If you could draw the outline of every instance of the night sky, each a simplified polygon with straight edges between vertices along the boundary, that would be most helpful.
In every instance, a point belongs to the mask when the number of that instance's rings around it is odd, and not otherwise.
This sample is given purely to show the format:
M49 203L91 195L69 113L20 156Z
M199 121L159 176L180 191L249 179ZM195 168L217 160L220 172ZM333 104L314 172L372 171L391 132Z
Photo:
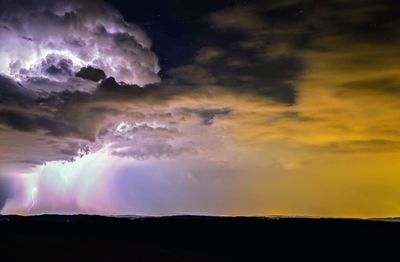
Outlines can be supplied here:
M400 6L398 1L361 0L311 1L306 0L224 1L110 1L40 0L12 1L0 0L0 214L54 214L147 215L194 214L209 215L271 215L349 217L387 217L400 215L400 59Z

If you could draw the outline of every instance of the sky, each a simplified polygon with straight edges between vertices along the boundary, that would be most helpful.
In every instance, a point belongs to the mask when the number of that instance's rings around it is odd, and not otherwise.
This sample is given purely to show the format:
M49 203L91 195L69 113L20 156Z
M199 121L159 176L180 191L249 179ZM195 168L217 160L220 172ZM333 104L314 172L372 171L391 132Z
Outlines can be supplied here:
M27 215L45 214L155 215L193 214L198 215L269 215L373 218L400 216L400 47L400 7L397 1L383 0L313 1L309 0L221 1L150 1L0 0L0 213Z

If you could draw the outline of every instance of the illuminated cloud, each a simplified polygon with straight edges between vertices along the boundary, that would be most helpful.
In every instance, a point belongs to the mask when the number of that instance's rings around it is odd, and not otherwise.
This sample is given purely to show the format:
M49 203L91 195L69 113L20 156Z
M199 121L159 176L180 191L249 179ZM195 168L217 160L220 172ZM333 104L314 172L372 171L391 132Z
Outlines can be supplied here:
M54 83L67 81L83 67L91 66L102 69L106 75L112 75L119 81L142 86L159 81L157 74L159 69L157 56L151 51L151 41L143 31L138 27L125 21L118 11L101 1L60 1L56 3L52 1L24 1L23 3L6 1L1 1L0 26L0 52L2 59L0 63L0 73L10 76L23 82L26 86L30 86L34 89L41 85L44 80L52 83L47 85L50 92Z
M18 186L14 188L17 195L9 199L3 209L3 213L35 214L50 213L81 213L111 215L129 215L133 214L154 215L181 214L193 213L202 214L209 214L228 211L233 209L236 204L231 202L229 196L223 193L223 189L233 187L223 181L227 179L237 177L234 173L229 174L233 169L205 159L201 159L182 157L172 159L136 161L130 159L113 156L105 148L95 153L82 157L73 162L51 162L44 166L40 166L28 173L21 173L14 176ZM88 174L83 177L82 172Z

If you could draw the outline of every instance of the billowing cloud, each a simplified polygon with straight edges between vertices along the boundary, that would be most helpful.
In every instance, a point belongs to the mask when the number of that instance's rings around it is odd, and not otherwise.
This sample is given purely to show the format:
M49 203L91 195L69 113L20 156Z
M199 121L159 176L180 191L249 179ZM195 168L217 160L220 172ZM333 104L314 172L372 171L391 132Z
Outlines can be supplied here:
M110 6L100 1L60 1L56 3L52 1L33 1L1 1L0 22L0 36L2 40L0 44L0 52L2 59L0 63L0 73L22 81L26 86L34 89L45 81L51 81L46 90L52 90L54 82L64 82L68 80L83 67L91 66L102 69L107 75L113 75L117 80L142 86L159 81L157 74L159 69L157 56L151 51L151 41L143 31L135 25L124 21L119 12Z

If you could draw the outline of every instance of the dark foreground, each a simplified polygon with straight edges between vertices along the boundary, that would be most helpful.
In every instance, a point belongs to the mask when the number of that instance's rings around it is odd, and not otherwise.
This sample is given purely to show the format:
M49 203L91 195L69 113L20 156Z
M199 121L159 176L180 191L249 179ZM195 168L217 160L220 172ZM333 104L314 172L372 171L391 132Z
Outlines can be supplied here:
M390 259L397 260L400 255L399 241L400 237L400 223L394 222L363 220L285 218L276 219L266 218L240 218L188 217L139 218L135 219L92 216L46 216L28 217L0 216L0 261L161 261L280 261L291 258L298 261L313 260L325 261L329 260L346 261L350 258L383 261Z

